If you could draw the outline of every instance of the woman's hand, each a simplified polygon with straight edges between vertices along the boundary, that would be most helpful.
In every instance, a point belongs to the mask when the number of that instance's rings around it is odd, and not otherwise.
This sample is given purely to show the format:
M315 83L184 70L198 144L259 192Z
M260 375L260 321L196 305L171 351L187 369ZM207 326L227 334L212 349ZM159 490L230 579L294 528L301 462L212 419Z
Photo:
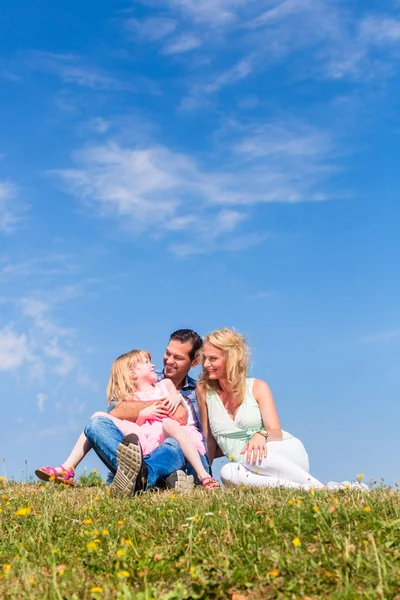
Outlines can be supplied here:
M151 404L145 408L140 411L136 421L137 425L141 425L148 420L155 420L160 421L164 418L168 416L168 413L164 407L162 403L166 400L164 399Z
M267 456L267 446L265 437L259 433L255 433L249 441L244 447L241 452L241 454L246 454L246 458L247 462L251 463L256 464L257 460L261 463L261 460Z

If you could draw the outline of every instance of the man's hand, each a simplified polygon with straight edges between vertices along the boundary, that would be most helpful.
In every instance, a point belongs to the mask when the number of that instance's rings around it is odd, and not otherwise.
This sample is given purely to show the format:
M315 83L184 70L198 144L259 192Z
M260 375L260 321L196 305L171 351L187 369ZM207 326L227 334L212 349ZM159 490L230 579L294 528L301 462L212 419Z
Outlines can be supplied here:
M160 421L164 418L168 416L168 413L164 407L162 401L158 401L156 404L152 404L145 408L140 411L136 421L137 425L141 425L149 420L155 420Z
M260 463L261 460L267 456L267 446L266 442L265 437L258 433L255 433L254 435L244 447L241 452L241 454L246 454L246 458L247 462L256 464L257 459Z

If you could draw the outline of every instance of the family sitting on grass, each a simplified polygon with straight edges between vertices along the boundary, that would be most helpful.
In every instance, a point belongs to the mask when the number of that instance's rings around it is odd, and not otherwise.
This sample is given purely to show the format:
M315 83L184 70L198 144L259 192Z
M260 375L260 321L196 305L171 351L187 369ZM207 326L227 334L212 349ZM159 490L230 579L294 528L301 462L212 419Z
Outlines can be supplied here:
M298 488L305 489L353 487L364 488L363 484L344 482L323 484L309 474L308 456L301 441L281 429L273 397L268 386L264 381L247 377L248 359L248 347L243 336L230 329L220 329L205 336L204 341L193 330L183 329L172 333L163 358L164 371L157 375L149 353L145 350L133 350L117 358L112 365L109 383L107 388L108 412L96 412L91 418L76 443L69 457L58 467L43 467L35 472L40 479L75 486L74 470L92 447L110 471L109 481L116 494L122 496L154 488L166 487L184 490L191 489L195 483L209 490L222 487L210 472L214 458L225 455L231 461L222 467L220 477L225 486L237 485ZM201 360L203 371L197 383L187 374Z

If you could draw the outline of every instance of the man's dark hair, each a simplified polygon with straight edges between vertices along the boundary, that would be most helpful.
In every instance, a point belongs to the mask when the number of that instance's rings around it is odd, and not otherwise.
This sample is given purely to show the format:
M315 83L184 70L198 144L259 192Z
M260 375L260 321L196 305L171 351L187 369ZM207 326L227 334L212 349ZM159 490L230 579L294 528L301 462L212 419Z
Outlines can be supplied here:
M191 361L195 359L198 352L202 347L203 341L201 337L194 331L190 329L181 329L172 333L169 340L174 340L178 341L182 343L190 342L192 344L192 348L189 354Z

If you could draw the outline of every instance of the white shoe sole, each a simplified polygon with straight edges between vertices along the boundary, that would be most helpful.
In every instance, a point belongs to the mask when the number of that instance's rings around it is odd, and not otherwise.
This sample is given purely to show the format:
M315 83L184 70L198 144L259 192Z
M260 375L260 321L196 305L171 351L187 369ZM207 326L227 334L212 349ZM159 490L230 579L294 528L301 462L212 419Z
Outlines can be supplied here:
M183 470L178 470L167 477L165 481L168 488L173 489L177 491L189 491L194 489L194 479L193 475L187 475Z
M137 478L141 468L143 460L140 446L135 437L133 441L128 434L120 443L117 450L117 462L118 466L116 474L109 490L115 495L120 497L127 496L131 496L135 489Z

